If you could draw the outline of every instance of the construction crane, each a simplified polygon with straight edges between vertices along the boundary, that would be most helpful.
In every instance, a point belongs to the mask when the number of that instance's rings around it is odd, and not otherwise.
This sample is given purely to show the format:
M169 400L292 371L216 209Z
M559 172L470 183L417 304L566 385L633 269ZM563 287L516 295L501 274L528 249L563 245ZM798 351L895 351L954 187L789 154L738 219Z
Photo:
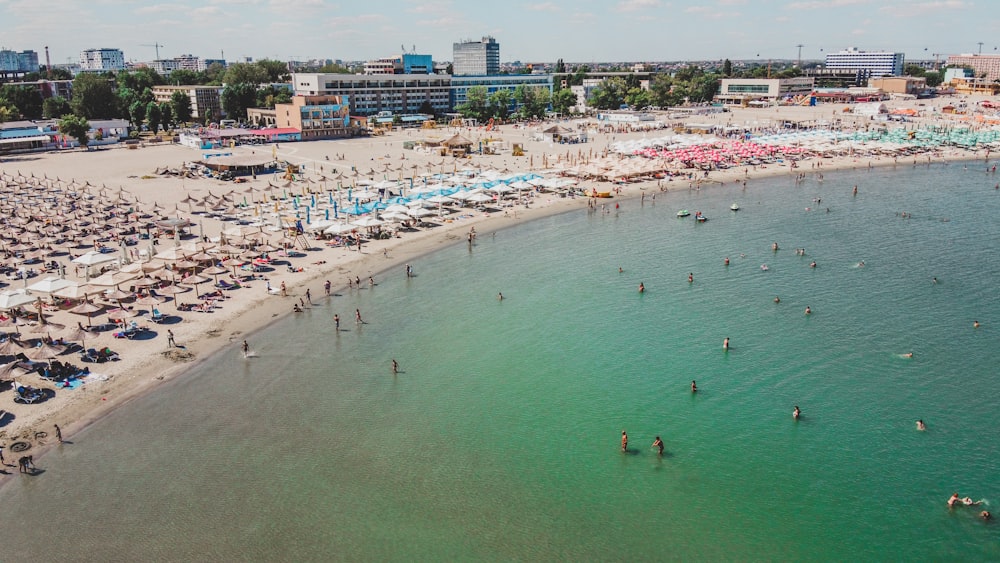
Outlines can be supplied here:
M802 44L797 44L796 46L798 49L797 68L801 68L801 56L802 48L805 46Z
M140 46L150 46L155 48L156 56L156 60L160 60L159 52L159 48L166 46L155 41L154 44L140 44Z
M937 71L939 70L939 57L943 54L939 53L931 53L933 54L935 63L934 70Z

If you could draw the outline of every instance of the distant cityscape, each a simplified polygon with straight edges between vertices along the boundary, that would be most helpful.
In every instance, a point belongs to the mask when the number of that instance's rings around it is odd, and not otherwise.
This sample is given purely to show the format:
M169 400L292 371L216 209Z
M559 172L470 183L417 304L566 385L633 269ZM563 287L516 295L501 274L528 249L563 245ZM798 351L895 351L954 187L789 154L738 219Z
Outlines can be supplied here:
M82 118L104 123L106 129L134 136L141 128L152 127L153 132L177 124L236 124L282 131L258 134L266 139L301 140L354 135L386 125L419 126L437 119L483 121L513 117L527 118L614 111L654 111L662 106L701 105L760 107L782 104L798 104L875 102L892 98L923 98L945 93L996 95L1000 90L1000 55L975 53L945 55L934 52L933 58L907 61L904 53L850 48L826 53L823 60L775 59L581 63L501 61L501 43L492 36L454 41L451 61L435 61L433 56L400 46L399 54L363 61L324 59L277 61L246 58L237 61L186 54L171 58L159 57L159 42L144 46L155 49L156 59L133 63L118 47L82 49L76 62L52 64L47 46L41 51L0 49L0 121L35 120L44 116L54 119L71 111ZM97 104L81 102L74 88L85 77L106 77L110 99ZM43 138L28 124L24 135L44 145ZM0 129L0 149L25 148L4 139ZM119 79L130 74L143 77L134 84ZM212 144L198 138L191 146Z

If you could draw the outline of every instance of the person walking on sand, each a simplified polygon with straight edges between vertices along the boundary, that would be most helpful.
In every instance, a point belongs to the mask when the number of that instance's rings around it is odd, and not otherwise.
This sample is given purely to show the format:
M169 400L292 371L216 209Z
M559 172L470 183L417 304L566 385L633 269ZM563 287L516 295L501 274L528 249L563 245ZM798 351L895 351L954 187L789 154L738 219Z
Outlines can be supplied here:
M622 433L621 444L621 448L622 452L627 452L628 438L625 430L623 430Z
M281 296L286 297L287 295L287 287L285 281L282 281L280 285L280 290Z
M56 437L59 443L63 443L64 442L61 431L60 427L56 424L54 425L55 433Z
M175 344L174 335L172 332L172 330L168 329L167 331L167 335L168 347L173 347L177 346Z
M242 346L242 350L245 358L249 357L250 348L247 340L244 340Z
M662 441L657 435L651 447L657 448L658 452L658 455L662 456L664 451L664 445Z
M305 298L307 302L311 305L313 304L311 298L311 290L307 287L305 294Z

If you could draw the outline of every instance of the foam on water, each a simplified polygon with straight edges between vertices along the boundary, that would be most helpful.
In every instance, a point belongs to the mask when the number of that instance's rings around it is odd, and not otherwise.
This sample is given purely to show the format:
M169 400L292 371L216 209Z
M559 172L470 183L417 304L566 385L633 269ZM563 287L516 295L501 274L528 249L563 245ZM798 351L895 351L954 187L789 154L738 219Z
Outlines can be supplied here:
M249 338L256 358L249 363L235 345L188 375L120 409L39 462L47 473L3 488L0 524L13 542L4 547L11 559L354 559L812 559L842 556L905 559L1000 558L994 534L970 509L944 506L953 490L975 498L996 496L992 462L1000 448L996 412L995 334L1000 308L995 296L998 198L992 177L951 166L828 174L824 183L785 180L672 194L622 203L620 212L590 214L582 210L495 234L482 233L471 251L464 242L418 261L419 279L389 271L372 290L348 290ZM333 331L332 314L346 318L359 307L367 323ZM674 217L681 208L705 211L707 224ZM618 442L622 428L630 434L630 451L622 455ZM667 446L662 458L648 446L658 434ZM913 430L918 417L929 425L926 433ZM391 374L391 359L399 360L401 374Z

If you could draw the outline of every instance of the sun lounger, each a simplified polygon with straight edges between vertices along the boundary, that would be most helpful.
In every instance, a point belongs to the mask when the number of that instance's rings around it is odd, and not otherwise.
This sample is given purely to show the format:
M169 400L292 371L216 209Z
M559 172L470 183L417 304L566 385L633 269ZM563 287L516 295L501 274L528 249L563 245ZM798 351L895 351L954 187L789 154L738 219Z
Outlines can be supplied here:
M159 310L154 308L152 311L150 318L153 322L158 323L162 322L166 317Z

